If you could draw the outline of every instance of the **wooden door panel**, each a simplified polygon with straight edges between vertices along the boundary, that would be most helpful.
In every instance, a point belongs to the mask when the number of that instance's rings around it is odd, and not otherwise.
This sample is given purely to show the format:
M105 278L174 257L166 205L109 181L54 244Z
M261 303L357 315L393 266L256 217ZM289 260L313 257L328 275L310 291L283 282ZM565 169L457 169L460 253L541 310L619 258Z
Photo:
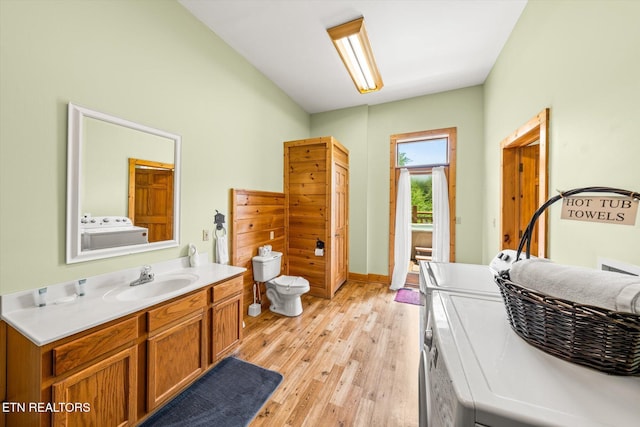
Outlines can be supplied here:
M523 234L533 214L540 204L539 197L539 144L517 148L520 162L518 185L519 196L520 196L518 213L519 219L519 238ZM531 247L531 253L538 254L538 236L537 227L537 223L532 234Z
M75 411L53 412L53 426L119 426L132 425L136 422L137 347L132 347L114 355L59 382L52 384L53 402L59 404L70 402L88 403L90 407Z
M334 172L335 186L333 196L334 221L335 225L333 240L333 247L334 253L332 257L333 270L334 274L334 281L332 285L332 294L346 281L348 273L348 252L347 248L348 242L348 169L340 164L334 163Z
M229 300L214 306L213 325L214 334L213 335L213 352L215 360L219 360L242 339L242 325L241 327L242 310L241 295L238 296Z
M130 207L130 214L135 225L149 228L149 242L163 241L173 239L173 186L174 174L173 170L135 168L134 177L135 185L133 194L130 201L133 205L133 212Z
M204 311L200 310L198 314L148 339L148 371L147 384L148 410L151 410L174 395L202 373L206 368L206 360L205 345L206 341Z

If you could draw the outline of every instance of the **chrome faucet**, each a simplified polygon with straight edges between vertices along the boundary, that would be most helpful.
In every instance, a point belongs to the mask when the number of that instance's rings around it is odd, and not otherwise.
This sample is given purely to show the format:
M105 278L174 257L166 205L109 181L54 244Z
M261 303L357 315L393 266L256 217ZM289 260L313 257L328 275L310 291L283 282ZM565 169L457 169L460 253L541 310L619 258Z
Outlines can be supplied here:
M151 266L147 265L145 265L142 269L139 278L135 280L130 283L130 286L135 286L151 282L154 280L154 273L151 272Z

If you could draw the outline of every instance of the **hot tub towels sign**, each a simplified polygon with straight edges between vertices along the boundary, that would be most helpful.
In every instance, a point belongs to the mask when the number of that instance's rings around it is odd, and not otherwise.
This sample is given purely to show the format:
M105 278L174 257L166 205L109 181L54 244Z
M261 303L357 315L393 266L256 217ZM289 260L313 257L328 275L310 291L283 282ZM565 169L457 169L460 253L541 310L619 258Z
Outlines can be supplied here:
M619 196L607 197L575 196L563 197L561 219L592 222L598 222L625 225L635 225L638 208L639 200L629 197L617 197Z

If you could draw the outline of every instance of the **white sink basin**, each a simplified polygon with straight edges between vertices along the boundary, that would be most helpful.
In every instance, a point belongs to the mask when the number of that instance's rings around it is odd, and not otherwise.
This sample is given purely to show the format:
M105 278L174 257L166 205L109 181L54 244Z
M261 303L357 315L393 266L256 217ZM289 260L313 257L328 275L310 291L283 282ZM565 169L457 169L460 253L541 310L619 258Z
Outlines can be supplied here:
M134 301L152 298L178 291L183 288L192 284L199 278L197 275L189 274L169 274L163 276L157 277L154 281L136 286L125 286L114 289L106 293L103 298L108 301Z

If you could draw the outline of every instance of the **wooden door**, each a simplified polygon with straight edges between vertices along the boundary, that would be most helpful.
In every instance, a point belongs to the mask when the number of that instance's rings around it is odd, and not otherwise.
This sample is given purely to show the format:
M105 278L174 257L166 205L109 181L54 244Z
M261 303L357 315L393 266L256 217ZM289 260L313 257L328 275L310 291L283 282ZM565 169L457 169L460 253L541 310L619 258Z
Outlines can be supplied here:
M503 153L503 194L510 194L503 202L502 220L503 226L503 240L502 249L517 249L520 240L533 214L539 205L539 144L513 148ZM538 254L538 234L536 225L531 244L531 254Z
M539 144L517 148L517 155L519 159L518 184L518 191L520 199L518 209L518 220L519 224L518 237L520 239L529 222L533 214L540 205L539 196L539 170L538 166L539 162ZM538 236L537 227L537 223L532 234L531 245L531 253L538 254Z
M174 172L174 165L170 164L140 159L129 158L129 183L128 206L128 215L135 225L148 228L148 242L173 240Z
M545 109L511 134L501 142L501 206L500 213L501 249L517 249L523 232L536 209L547 200L549 125L549 109ZM546 211L538 219L532 234L530 253L535 256L546 257Z
M134 425L136 421L137 359L137 347L131 347L92 365L65 379L52 385L52 400L55 404L62 405L66 403L89 403L90 407L72 411L53 412L53 426L123 426Z
M334 182L333 195L333 221L332 258L333 282L331 285L331 296L347 280L348 270L348 169L340 163L334 162L333 167Z
M135 225L148 228L149 232L149 242L169 240L173 239L173 171L169 170L143 169L136 169L135 178L135 216L133 220Z

